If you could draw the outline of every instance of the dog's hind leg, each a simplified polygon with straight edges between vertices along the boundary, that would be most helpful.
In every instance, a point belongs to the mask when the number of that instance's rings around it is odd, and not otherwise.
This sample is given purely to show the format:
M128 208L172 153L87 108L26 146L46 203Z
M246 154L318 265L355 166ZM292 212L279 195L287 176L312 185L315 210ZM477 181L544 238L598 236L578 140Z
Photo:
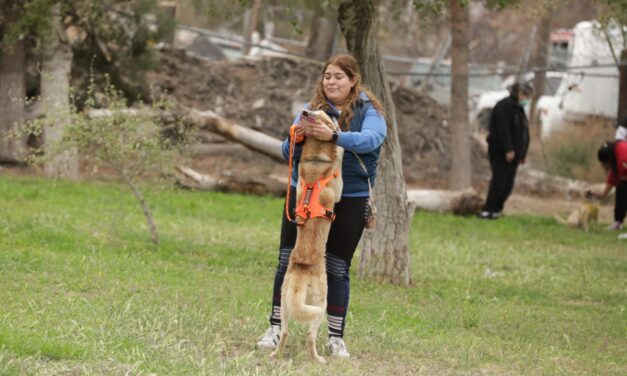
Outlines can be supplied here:
M326 360L318 354L316 347L316 338L318 329L322 322L324 317L324 313L314 321L310 323L309 328L307 340L307 344L310 355L312 359L317 361L323 364L326 364Z
M281 329L279 342L276 349L270 356L270 358L275 359L280 356L282 356L284 350L286 345L288 334L288 323L289 317L287 308L284 300L282 300L281 307Z

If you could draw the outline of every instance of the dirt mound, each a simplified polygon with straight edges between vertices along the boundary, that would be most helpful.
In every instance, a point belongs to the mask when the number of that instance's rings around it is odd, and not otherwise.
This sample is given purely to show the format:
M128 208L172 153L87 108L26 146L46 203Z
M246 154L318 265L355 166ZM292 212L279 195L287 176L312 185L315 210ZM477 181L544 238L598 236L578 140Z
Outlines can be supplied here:
M241 60L234 62L224 61L213 63L187 55L183 50L161 50L161 65L147 76L150 83L166 91L182 104L202 110L212 110L220 115L241 125L258 130L277 138L286 138L293 120L292 109L293 103L305 103L312 93L321 66L314 63L281 58L266 58L256 61Z
M433 187L433 186L442 187L446 186L452 161L450 152L451 136L447 110L430 97L413 90L398 86L392 93L396 109L399 137L402 150L404 174L408 182L414 182L419 185ZM490 170L481 144L474 139L471 139L471 154L473 170L473 179L483 181Z
M286 58L265 58L255 61L211 62L187 55L183 51L167 49L161 52L159 67L148 75L149 83L167 92L182 104L202 110L210 109L237 123L263 132L274 137L282 139L287 135L295 114L310 97L319 76L320 64ZM398 86L393 91L393 99L396 104L399 134L403 155L404 172L408 181L426 187L443 187L448 179L447 172L451 167L450 148L450 133L447 110L429 97L418 92ZM482 180L488 167L480 145L473 141L472 153L475 175L480 174ZM271 163L263 158L254 158L255 163Z

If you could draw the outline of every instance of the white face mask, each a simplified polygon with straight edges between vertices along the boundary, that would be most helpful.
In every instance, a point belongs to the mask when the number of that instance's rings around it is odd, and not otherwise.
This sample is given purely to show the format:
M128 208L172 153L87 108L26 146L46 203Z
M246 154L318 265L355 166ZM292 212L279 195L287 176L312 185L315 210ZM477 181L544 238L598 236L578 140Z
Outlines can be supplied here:
M523 107L525 107L528 103L529 105L529 100L528 98L524 98L524 99L519 100L519 104Z

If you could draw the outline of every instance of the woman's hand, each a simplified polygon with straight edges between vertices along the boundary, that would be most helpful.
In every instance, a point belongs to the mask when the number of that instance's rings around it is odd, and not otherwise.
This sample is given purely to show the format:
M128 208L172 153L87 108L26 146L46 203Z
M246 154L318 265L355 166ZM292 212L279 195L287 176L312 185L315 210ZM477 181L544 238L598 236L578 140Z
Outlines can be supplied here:
M304 138L306 134L306 130L304 125L302 124L296 124L295 133L295 135L296 139L300 139Z
M333 131L326 125L320 120L316 120L316 122L305 121L302 123L305 127L306 131L306 136L311 136L321 141L330 141L333 135Z

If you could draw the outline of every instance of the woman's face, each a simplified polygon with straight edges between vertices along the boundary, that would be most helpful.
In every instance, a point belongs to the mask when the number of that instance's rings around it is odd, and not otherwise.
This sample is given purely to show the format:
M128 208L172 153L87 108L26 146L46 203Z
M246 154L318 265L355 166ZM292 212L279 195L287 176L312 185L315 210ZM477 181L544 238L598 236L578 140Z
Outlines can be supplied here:
M355 84L355 80L349 78L347 74L339 67L330 63L324 72L323 85L324 92L327 98L336 105L342 105L347 98L352 88Z

